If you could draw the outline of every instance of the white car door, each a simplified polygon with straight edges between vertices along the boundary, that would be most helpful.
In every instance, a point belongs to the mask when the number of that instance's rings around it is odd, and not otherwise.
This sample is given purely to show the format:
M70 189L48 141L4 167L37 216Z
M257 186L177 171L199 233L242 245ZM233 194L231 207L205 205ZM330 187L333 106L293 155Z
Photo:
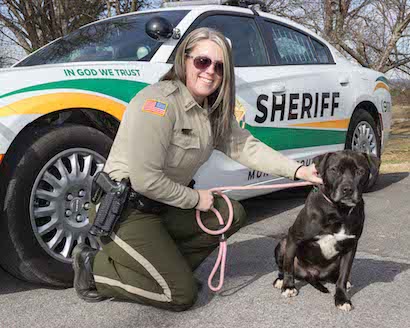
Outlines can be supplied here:
M278 64L265 73L267 81L271 75L270 83L265 84L258 90L260 94L257 104L257 113L254 118L253 125L254 135L259 135L257 131L267 127L281 128L273 130L277 137L273 136L270 130L270 138L277 140L273 147L282 150L287 155L308 165L313 157L323 152L344 149L345 140L354 100L350 85L350 72L342 70L334 61L329 50L323 43L303 32L276 22L266 20L264 29L267 47L271 48L269 52L273 57L271 61Z

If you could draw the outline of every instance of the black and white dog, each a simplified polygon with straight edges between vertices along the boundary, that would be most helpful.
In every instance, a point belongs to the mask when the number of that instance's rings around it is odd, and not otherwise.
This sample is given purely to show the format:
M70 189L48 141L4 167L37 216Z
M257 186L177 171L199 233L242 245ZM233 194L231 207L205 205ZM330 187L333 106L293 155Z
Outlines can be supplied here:
M336 283L335 304L340 310L349 311L353 308L347 292L351 270L359 239L362 233L365 218L364 205L362 193L371 174L379 168L380 162L377 157L347 150L320 155L312 160L323 180L324 184L313 189L308 196L304 207L298 215L287 236L279 242L275 250L275 256L279 271L278 277L274 282L274 287L281 289L283 296L288 297L296 296L298 292L295 286L295 278L306 281L322 292L329 294L329 290L321 282Z

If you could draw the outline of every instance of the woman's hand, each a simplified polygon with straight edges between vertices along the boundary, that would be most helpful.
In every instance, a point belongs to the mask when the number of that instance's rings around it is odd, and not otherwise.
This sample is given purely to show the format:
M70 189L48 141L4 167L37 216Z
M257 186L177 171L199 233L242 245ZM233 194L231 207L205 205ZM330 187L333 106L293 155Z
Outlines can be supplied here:
M297 170L296 174L296 178L311 182L315 184L323 184L323 180L318 176L318 172L315 167L315 164L312 164L308 166L302 166Z
M197 191L199 195L199 200L198 204L195 208L195 209L205 212L209 211L212 206L213 206L214 198L212 192L208 190L197 190Z

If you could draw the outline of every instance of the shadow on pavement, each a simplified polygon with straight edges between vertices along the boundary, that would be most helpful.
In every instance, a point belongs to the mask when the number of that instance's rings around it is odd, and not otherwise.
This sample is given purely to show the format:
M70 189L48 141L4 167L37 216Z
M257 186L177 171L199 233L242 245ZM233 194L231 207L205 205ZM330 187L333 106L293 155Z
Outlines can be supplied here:
M218 293L218 297L229 297L237 293L245 288L250 287L261 278L268 274L271 278L266 286L274 291L273 282L277 277L277 266L274 259L274 249L279 240L268 237L262 237L249 240L231 243L228 247L228 256L226 266L225 282L221 292ZM349 293L351 297L372 284L383 283L392 283L398 275L410 269L410 264L396 262L389 260L384 261L382 260L362 258L355 258L352 270L352 288ZM197 274L203 283L203 288L195 308L204 306L212 300L215 294L208 289L207 282L208 276L215 262L215 254L203 265L198 269ZM296 280L296 288L303 289L308 283ZM326 284L333 295L334 293L335 284ZM218 284L219 274L214 277L214 285ZM321 293L314 289L314 293Z
M228 245L228 254L226 263L225 278L225 282L221 292L217 293L219 297L225 297L230 296L249 286L262 277L267 274L272 274L272 282L274 281L276 266L274 258L274 248L278 241L269 237L263 237L234 243ZM195 307L200 307L205 305L212 300L215 294L209 290L207 283L208 277L215 262L216 252L204 262L199 268L196 273L203 284L203 288L200 294L200 298ZM213 284L217 285L219 277L219 272L215 276ZM266 288L273 288L271 284Z
M386 260L387 261L372 259L360 258L356 258L353 263L352 274L352 288L350 291L351 296L359 292L363 289L373 284L378 283L390 283L395 280L396 276L410 269L410 264L403 263Z
M370 193L378 191L386 188L390 186L403 180L409 176L410 174L409 172L400 172L396 173L391 173L381 174L378 179L376 185L368 192Z
M312 188L313 187L301 187L290 190L283 190L241 201L250 220L250 223L258 222L276 215L278 215L292 209L300 206L304 204L307 197Z
M12 276L1 268L0 269L0 295L4 295L9 294L33 290L41 288L45 288L44 286L40 286L35 284L26 282L18 279ZM46 287L47 288L53 289L54 288Z

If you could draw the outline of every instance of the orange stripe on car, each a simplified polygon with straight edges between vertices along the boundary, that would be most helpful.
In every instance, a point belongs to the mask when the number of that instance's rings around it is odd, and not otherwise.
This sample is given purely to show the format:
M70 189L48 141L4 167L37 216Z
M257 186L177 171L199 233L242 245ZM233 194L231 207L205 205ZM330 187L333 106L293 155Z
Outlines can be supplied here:
M343 120L336 120L319 122L307 123L303 123L290 125L288 126L295 127L308 127L312 128L329 129L348 129L348 128L350 121L349 119L345 119Z
M375 87L374 90L375 92L378 89L382 88L387 90L388 91L389 91L389 87L384 83L382 82L378 82Z

